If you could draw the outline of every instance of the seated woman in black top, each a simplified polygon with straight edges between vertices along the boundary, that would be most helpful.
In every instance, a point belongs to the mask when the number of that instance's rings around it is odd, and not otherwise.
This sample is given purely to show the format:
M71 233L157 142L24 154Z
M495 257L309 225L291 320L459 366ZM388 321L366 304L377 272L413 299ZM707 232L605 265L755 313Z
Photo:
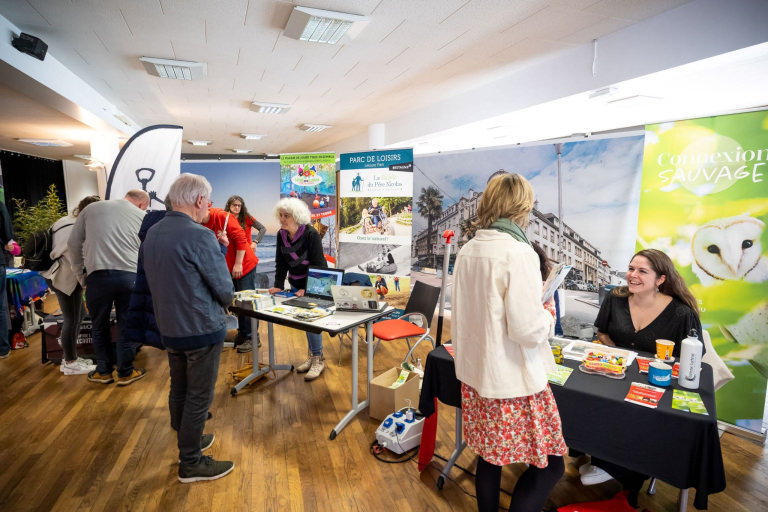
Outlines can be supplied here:
M702 331L696 301L667 255L655 248L638 252L631 260L626 276L627 286L616 288L606 296L595 321L599 341L604 344L642 352L656 353L656 339L666 339L675 342L673 356L679 357L681 341L688 336L691 329L695 329L701 338Z
M595 322L598 332L598 338L601 343L641 352L655 353L655 339L666 339L675 342L673 354L678 359L682 340L687 337L691 329L695 329L702 342L702 331L696 300L675 268L673 263L667 255L655 248L637 252L630 262L626 276L627 286L615 288L605 297ZM638 491L648 477L614 464L592 457L592 463L580 468L582 484L589 485L600 483L614 477L630 492L628 499L631 505L636 506Z

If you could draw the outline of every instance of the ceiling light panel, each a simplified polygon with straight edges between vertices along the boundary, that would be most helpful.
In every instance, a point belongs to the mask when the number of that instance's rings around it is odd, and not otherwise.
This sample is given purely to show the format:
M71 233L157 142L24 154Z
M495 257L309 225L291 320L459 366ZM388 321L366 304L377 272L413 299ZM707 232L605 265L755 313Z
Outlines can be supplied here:
M232 151L235 153L242 154L246 154L251 152L253 150L248 149L244 149L234 148Z
M163 78L182 80L192 80L201 79L206 76L206 64L201 62L173 60L148 57L140 57L139 59L144 65L149 74Z
M262 134L248 133L242 133L240 134L241 138L248 140L259 140L266 136Z
M212 141L208 140L194 140L190 139L189 141L188 139L188 143L194 146L207 146L212 144Z
M257 101L253 101L252 104L251 109L255 111L260 113L275 114L281 114L287 112L291 107L290 105L286 104L273 103Z
M320 132L333 127L331 125L311 124L304 124L300 126L300 130L301 129L307 132Z
M70 147L74 144L61 140L55 139L42 139L20 138L16 138L17 141L26 143L42 147Z
M367 17L346 13L296 6L293 10L283 33L288 37L304 41L332 44L336 44L351 27L354 22L368 21Z

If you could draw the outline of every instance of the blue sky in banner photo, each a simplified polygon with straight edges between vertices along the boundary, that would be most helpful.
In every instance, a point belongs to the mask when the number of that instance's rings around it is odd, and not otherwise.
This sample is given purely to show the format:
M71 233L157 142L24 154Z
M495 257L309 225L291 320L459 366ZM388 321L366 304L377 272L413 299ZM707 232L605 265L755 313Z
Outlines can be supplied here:
M205 176L211 184L213 189L212 195L213 207L224 208L227 200L232 194L242 196L250 214L266 226L268 234L274 235L279 228L278 224L273 215L273 207L279 199L280 173L280 166L279 161L219 161L181 162L181 172L188 172Z
M627 136L565 143L562 150L563 196L563 216L566 223L598 249L613 269L624 269L633 253L636 236L643 148L643 135ZM476 191L484 190L488 177L500 169L524 175L533 185L541 212L558 214L557 155L554 144L544 144L485 150L418 156L414 158L414 193L413 236L427 228L427 219L418 214L417 201L423 187L436 186L444 196L443 205L444 209L467 196L470 188Z

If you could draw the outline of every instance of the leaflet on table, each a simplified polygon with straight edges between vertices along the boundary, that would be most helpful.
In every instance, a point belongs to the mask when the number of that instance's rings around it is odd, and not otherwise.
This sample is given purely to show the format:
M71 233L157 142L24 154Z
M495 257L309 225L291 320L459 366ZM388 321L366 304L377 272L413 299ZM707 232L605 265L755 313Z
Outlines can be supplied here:
M633 382L627 395L624 400L626 401L651 408L657 408L659 402L666 389L637 382Z
M548 302L554 295L556 289L558 289L570 271L572 267L571 265L567 265L560 263L552 269L545 282L543 288L542 303Z
M556 365L556 369L552 372L546 374L549 382L560 386L564 385L570 376L574 369L564 366L560 365Z
M282 305L278 305L267 309L264 311L276 313L292 317L302 321L313 321L327 316L331 314L330 310L319 308L311 308L311 309Z
M674 389L673 393L672 406L673 409L701 414L708 415L706 407L699 394L695 392L685 391L678 389Z
M554 337L549 344L556 343L562 347L562 354L564 358L579 361L583 361L590 352L607 354L606 353L614 354L623 358L624 363L628 368L637 356L637 352L601 344L589 342L581 340L572 340Z
M655 358L650 358L638 356L637 355L636 359L638 363L639 373L647 374L649 370L649 363L655 361ZM679 371L680 365L677 361L672 367L672 378L679 378Z

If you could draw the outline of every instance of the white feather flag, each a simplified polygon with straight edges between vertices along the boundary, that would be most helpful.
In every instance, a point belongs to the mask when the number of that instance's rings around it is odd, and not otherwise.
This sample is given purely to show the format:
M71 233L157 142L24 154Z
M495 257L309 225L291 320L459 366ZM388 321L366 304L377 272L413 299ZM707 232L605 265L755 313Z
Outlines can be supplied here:
M149 193L151 199L149 209L164 209L164 199L172 183L180 175L180 160L182 137L182 127L173 125L156 125L145 128L134 134L122 148L113 165L107 182L105 199L120 199L131 189L141 189Z

